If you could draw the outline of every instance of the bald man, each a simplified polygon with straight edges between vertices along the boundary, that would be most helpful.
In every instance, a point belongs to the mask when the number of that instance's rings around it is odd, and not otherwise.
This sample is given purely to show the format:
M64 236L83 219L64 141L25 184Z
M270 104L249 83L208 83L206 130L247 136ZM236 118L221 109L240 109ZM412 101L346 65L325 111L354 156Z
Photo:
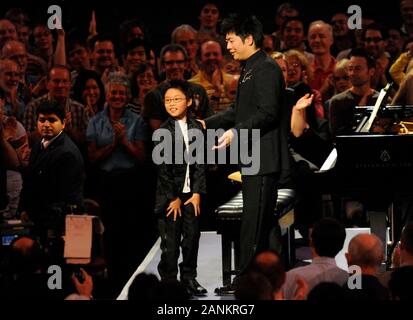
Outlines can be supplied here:
M361 269L363 274L371 275L375 275L378 273L380 266L384 259L383 248L383 244L381 240L376 236L372 234L360 234L351 239L349 244L348 251L345 255L349 266L354 265L358 265Z
M273 292L273 296L275 300L279 300L283 298L281 288L285 281L286 276L283 264L278 253L274 250L265 250L255 256L250 268L254 272L258 272L263 274L267 277L271 284Z
M383 243L376 235L370 234L360 234L351 239L348 247L348 251L345 255L349 266L355 265L360 267L362 275L361 276L361 289L349 289L346 284L344 286L351 297L356 300L388 300L388 291L380 283L377 277L376 277L379 271L380 266L384 259Z
M333 44L333 31L332 26L321 20L315 21L310 24L308 32L308 42L312 52L314 55L314 60L312 64L314 75L313 79L309 85L312 89L319 90L323 97L324 101L330 97L332 88L329 84L328 77L333 74L334 69L336 62L335 58L331 55L330 51Z

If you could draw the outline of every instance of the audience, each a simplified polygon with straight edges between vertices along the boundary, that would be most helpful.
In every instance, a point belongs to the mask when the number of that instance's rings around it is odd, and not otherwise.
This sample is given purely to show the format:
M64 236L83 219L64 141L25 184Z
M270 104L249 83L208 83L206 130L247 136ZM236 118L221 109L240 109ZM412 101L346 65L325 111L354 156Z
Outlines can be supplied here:
M90 21L64 13L64 30L50 30L46 24L48 15L35 15L23 6L0 14L0 220L31 219L35 230L47 228L39 214L43 205L75 201L82 212L82 197L91 197L101 205L105 227L106 257L110 275L103 282L116 285L104 294L113 299L131 272L142 260L157 237L152 219L154 193L153 180L156 175L150 155L152 148L147 129L157 130L166 118L163 100L164 85L173 79L188 80L195 93L194 106L190 111L197 118L202 119L228 107L237 99L238 78L244 66L229 57L225 41L220 33L220 21L230 8L224 1L207 0L201 2L191 20L185 21L180 14L151 40L150 33L158 30L146 22L154 23L142 6L139 15L115 10L109 20L97 9L87 15ZM313 301L327 301L347 299L388 299L386 289L380 286L376 277L383 258L380 254L383 244L371 234L353 237L347 256L349 264L358 264L362 271L363 290L340 290L337 286L345 284L348 275L335 264L334 257L343 245L344 230L336 221L325 218L316 223L311 233L312 223L322 215L319 198L312 189L313 181L304 178L298 171L304 160L307 174L320 167L325 154L316 145L320 141L330 149L330 135L352 134L355 105L374 105L379 92L392 77L400 89L390 97L396 105L413 105L411 65L413 26L413 0L402 0L396 3L400 10L399 21L403 26L374 24L382 17L370 17L363 11L362 30L349 30L347 14L339 10L329 17L320 10L320 19L307 26L313 17L289 2L282 3L276 9L274 21L262 21L269 27L264 46L266 52L273 55L282 68L288 89L298 104L302 96L307 103L304 110L294 107L290 123L292 131L290 142L291 151L295 152L297 181L296 188L302 195L296 207L296 226L310 241L313 258L311 265L285 271L276 252L264 252L257 256L250 270L238 283L236 297L242 299L302 299L307 298ZM40 285L35 288L45 272L37 238L19 238L9 247L11 254L7 272L0 271L0 296L7 294L4 288L16 285L12 291L14 296L59 299L92 299L93 280L82 268L83 282L74 277L70 279L73 290L65 290L65 295L51 295ZM411 297L406 288L411 278L412 253L411 246L411 224L403 229L399 248L395 249L395 270L380 276L384 287L389 288L390 298L403 300ZM129 299L171 299L171 294L178 302L189 299L182 284L159 282L154 275L142 275L137 277L129 292ZM207 212L213 213L228 192L226 169L211 167L207 175L209 195ZM80 150L80 158L73 162L63 157L60 162L43 154L53 154L61 137ZM43 104L59 105L58 119L38 116ZM48 138L50 131L40 129L50 120L59 126L58 135ZM74 200L63 193L74 184L76 179ZM150 294L140 292L139 285L153 287ZM298 131L295 121L299 112L302 121ZM84 184L82 160L86 168ZM285 51L285 57L274 51ZM187 23L193 23L197 30Z

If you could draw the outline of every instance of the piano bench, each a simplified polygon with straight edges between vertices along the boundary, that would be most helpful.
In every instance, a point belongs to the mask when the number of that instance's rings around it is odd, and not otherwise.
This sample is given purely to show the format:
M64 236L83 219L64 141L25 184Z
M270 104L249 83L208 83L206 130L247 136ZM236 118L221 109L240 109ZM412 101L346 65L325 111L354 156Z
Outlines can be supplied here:
M217 219L217 233L221 235L222 264L223 286L231 285L231 275L235 275L239 273L240 237L240 230L243 206L242 191L241 191L226 203L216 209ZM294 221L295 191L291 189L279 189L278 194L277 201L274 214L281 228L282 242L284 256L286 267L290 267L295 263L294 230L293 226ZM234 263L232 263L232 244L234 248Z

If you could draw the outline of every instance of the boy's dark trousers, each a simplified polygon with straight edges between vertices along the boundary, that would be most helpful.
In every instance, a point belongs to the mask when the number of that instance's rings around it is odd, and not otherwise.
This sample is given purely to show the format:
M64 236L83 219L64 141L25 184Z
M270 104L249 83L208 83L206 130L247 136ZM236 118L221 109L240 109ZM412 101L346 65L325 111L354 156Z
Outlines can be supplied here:
M161 260L158 266L158 271L162 279L177 279L178 268L177 264L180 252L180 245L182 248L183 261L179 264L180 274L180 279L183 280L195 279L197 275L197 263L199 243L200 233L199 222L199 218L195 216L195 212L192 203L184 206L183 204L192 196L192 193L188 193L179 195L182 203L181 210L181 216L178 215L175 222L173 212L166 218L166 210L164 216L160 218L158 222L159 232L161 239Z

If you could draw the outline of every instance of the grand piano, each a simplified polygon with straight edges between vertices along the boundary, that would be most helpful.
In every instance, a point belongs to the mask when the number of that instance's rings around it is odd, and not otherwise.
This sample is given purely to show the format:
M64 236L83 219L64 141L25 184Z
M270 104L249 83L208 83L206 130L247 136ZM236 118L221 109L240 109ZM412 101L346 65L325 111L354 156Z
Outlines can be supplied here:
M335 137L335 147L317 174L317 185L321 193L328 194L338 197L347 197L361 201L370 219L371 232L375 234L386 244L386 235L387 227L391 226L391 240L395 243L399 238L403 223L399 213L393 210L395 202L408 201L409 196L413 197L413 157L410 150L413 145L413 106L388 106L383 104L387 95L388 88L383 89L375 106L356 107L354 129L354 134Z

